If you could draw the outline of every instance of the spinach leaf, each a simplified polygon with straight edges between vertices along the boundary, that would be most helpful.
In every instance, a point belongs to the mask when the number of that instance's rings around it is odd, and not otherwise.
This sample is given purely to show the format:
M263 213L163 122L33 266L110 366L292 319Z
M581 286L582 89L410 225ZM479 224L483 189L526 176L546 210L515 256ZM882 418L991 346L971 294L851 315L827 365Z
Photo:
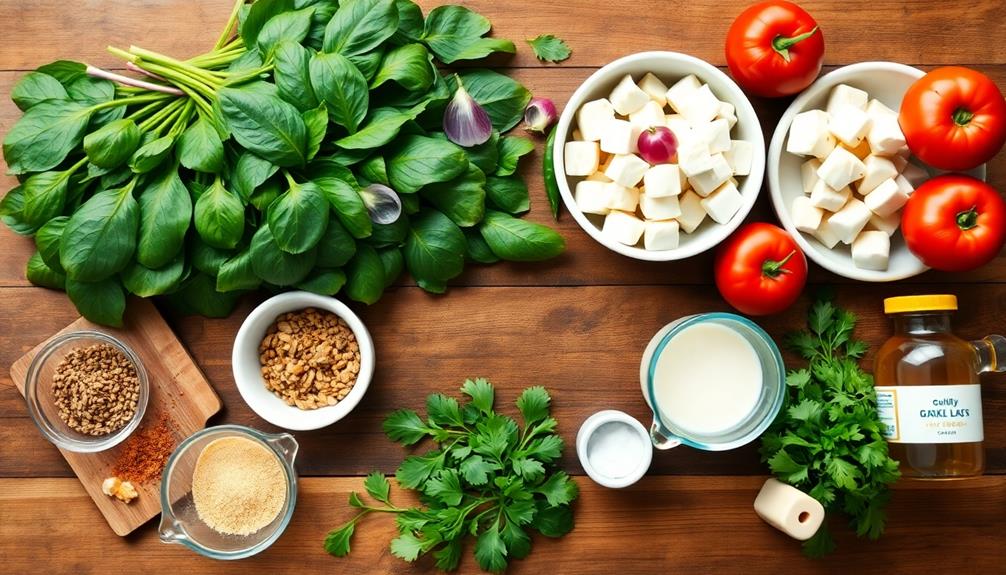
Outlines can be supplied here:
M262 185L273 175L278 171L278 166L245 150L238 158L234 168L231 183L233 190L239 194L243 201L249 201L257 188ZM261 207L259 211L265 211Z
M212 276L216 276L224 263L234 255L234 251L215 248L207 244L198 237L193 237L189 242L189 260L194 268L200 272Z
M462 6L448 5L433 9L427 17L424 34L422 39L443 63L450 64L460 60L470 60L479 59L495 52L515 53L516 48L510 40L482 37L491 30L491 24L488 19Z
M508 176L515 173L521 157L522 157L534 151L534 143L530 140L525 138L512 136L504 136L499 143L499 158L498 167L495 174L497 176Z
M485 174L492 174L496 171L499 158L499 145L500 135L498 131L494 130L491 135L490 139L484 143L473 147L467 148L466 152L471 163L476 166Z
M297 288L322 295L333 296L338 293L347 282L346 274L340 269L317 269L305 280L297 284Z
M399 20L397 30L391 39L393 43L400 45L417 41L421 39L424 31L424 18L421 8L415 3L410 0L396 0L395 2L398 13Z
M344 266L353 256L356 251L356 243L354 239L338 220L330 218L324 234L318 244L318 255L316 264L320 267L329 268L336 268Z
M252 194L249 200L252 205L260 212L266 212L268 207L281 193L280 183L274 179L271 179L258 186Z
M386 166L384 159L379 156L375 156L360 164L358 171L360 177L365 179L370 183L379 183L385 185L389 185Z
M64 101L45 101L32 107L15 123L6 136L3 143L3 155L8 167L8 172L13 175L50 170L61 163L69 153L80 145L91 113L90 108L76 102Z
M272 17L262 27L257 37L257 46L260 52L268 59L272 55L275 48L280 42L289 41L300 43L307 37L311 27L314 12L313 8L308 7L303 9L283 12Z
M175 144L175 137L171 135L164 136L146 141L133 153L129 160L128 164L132 172L139 174L148 173L161 165L170 154Z
M23 217L24 199L24 191L22 186L17 186L6 193L2 200L0 200L0 220L13 231L20 235L32 235L39 227L25 222Z
M369 94L366 80L363 75L345 56L335 53L320 53L313 56L309 64L311 83L318 98L327 104L331 121L346 128L351 133L355 133L366 114L369 104ZM362 2L367 0L356 0L356 2Z
M47 100L65 100L69 98L65 88L56 78L47 74L38 72L29 72L16 83L11 92L11 98L20 110L25 111L37 104Z
M298 111L295 107L276 96L272 96L255 89L246 86L239 88L226 87L219 90L218 96L222 113L236 141L255 154L280 166L303 166L306 162L307 135L305 125Z
M221 179L217 177L212 185L197 199L194 209L194 222L196 230L204 242L213 247L225 249L233 249L240 241L243 235L245 224L244 206L238 197L225 188Z
M505 260L514 261L538 261L548 259L561 254L565 248L565 241L557 232L548 227L524 220L515 218L505 213L487 209L485 219L480 228L481 234L495 254Z
M170 293L178 287L183 279L185 270L185 264L184 257L180 256L161 268L151 269L135 262L126 268L121 274L123 285L128 292L141 297L150 297Z
M396 247L377 250L384 269L385 284L385 288L390 287L401 275L404 269L404 259L400 249Z
M142 133L133 120L129 119L120 119L106 124L97 130L85 136L83 140L83 147L88 159L92 164L105 168L114 168L126 162L138 148Z
M431 183L447 181L465 172L468 166L468 161L464 151L450 142L433 138L413 135L405 138L394 148L391 156L386 158L389 179L393 188L398 192L406 194L415 192L424 186Z
M252 239L251 246L252 268L255 274L266 282L279 286L295 285L305 279L313 268L317 259L317 249L312 249L299 254L291 254L283 251L275 241L268 224L263 224L256 232Z
M157 269L171 262L182 250L186 233L192 220L193 207L190 195L180 177L176 168L172 166L157 174L140 193L138 200L140 217L138 242L136 252L136 259L139 264L151 269Z
M182 288L171 295L170 301L174 307L183 313L193 313L212 318L221 318L229 316L236 306L242 294L241 292L220 293L215 288L215 281L212 276L198 274L188 280Z
M523 119L523 113L531 98L531 94L523 85L508 77L490 70L476 69L460 74L467 92L485 109L491 120L494 128L502 133L508 131Z
M403 110L387 107L372 110L365 126L356 133L335 141L336 146L346 149L356 149L367 150L380 147L390 142L398 136L402 126L418 117L426 109L426 102L422 102L409 109Z
M38 230L35 235L35 242L39 255L44 263L54 271L60 274L64 273L59 257L60 242L67 223L70 217L65 216L61 216L52 219L40 228Z
M32 175L23 182L22 186L24 197L24 204L22 212L22 221L37 228L62 213L66 202L70 172L65 170L64 172L44 172Z
M85 318L95 323L115 327L122 327L125 308L125 294L118 280L113 278L92 282L82 282L67 277L65 288L70 300Z
M430 293L438 294L442 294L446 293L447 287L446 281L426 279L417 279L416 282L418 287Z
M372 231L372 223L365 205L356 187L339 178L331 177L316 178L311 180L320 188L331 205L335 210L338 219L354 238L364 238L370 235Z
M486 191L488 199L494 207L511 214L519 214L529 211L530 203L528 190L522 179L516 176L500 177L491 176L486 179Z
M370 305L378 301L383 293L385 285L384 267L382 261L374 248L365 244L360 244L353 258L349 263L346 269L347 281L346 288L346 294L350 299Z
M447 182L430 184L422 189L420 193L424 199L428 201L460 227L472 227L482 220L485 211L486 191L486 178L482 171L473 165L469 165L467 171L460 176Z
M373 234L367 239L368 243L376 247L399 246L403 244L407 236L410 226L410 221L407 215L403 214L394 223L388 224L373 224Z
M283 251L294 254L300 254L316 246L323 235L328 224L330 210L324 194L318 186L311 182L297 183L290 179L290 188L268 207L267 220L276 243Z
M59 60L37 67L36 72L45 74L54 77L65 87L69 86L78 79L86 75L86 65L82 63L68 60Z
M314 9L311 29L303 44L317 50L322 50L325 31L328 24L338 9L339 5L338 0L300 0L295 2L295 7L300 8L310 6Z
M133 183L123 188L98 192L83 204L70 218L66 225L60 244L60 262L70 279L80 282L98 282L111 277L123 269L131 260L136 247L139 224L139 207L132 195Z
M375 51L356 55L350 55L346 57L360 72L368 83L370 82L376 74L383 59L385 51L385 47L378 47Z
M308 161L312 159L316 156L325 137L328 126L328 114L326 106L323 104L314 109L308 110L302 113L302 117L307 131L307 147L306 152Z
M467 245L466 254L468 259L471 261L484 264L492 264L501 260L491 249L477 229L473 228L464 230Z
M446 281L460 274L463 268L466 249L466 243L463 231L445 215L438 211L430 209L424 209L411 219L411 226L403 250L403 254L407 268L412 276L418 280Z
M82 104L91 106L110 102L114 99L116 90L115 84L110 81L83 75L67 87L68 95L74 100ZM89 125L92 129L99 127L109 122L124 118L126 106L118 106L107 107L93 113L90 118Z
M26 279L33 284L38 286L61 290L65 290L66 279L65 275L53 269L46 264L38 252L36 252L28 260L25 271Z
M240 34L246 46L253 47L257 45L259 36L262 30L269 21L276 16L294 10L294 0L258 0L252 4L246 15L242 20L239 28Z
M311 57L309 50L298 43L290 41L284 41L277 44L274 51L274 80L281 98L295 106L303 112L317 107L319 102L310 82L310 72L309 65Z
M393 49L385 54L375 77L371 83L370 88L374 89L389 81L395 81L403 88L410 91L427 91L433 83L435 71L430 61L429 53L423 44L407 44Z
M366 53L374 49L394 34L398 27L398 11L394 0L345 0L340 6L327 26L324 37L323 50L330 53L339 53L346 56Z
M256 289L261 285L262 281L254 272L252 264L252 255L250 248L227 260L219 267L216 282L216 292L227 292Z
M208 173L220 173L224 166L224 146L219 134L209 121L204 118L200 118L185 130L178 142L176 151L178 159L183 166L192 170Z

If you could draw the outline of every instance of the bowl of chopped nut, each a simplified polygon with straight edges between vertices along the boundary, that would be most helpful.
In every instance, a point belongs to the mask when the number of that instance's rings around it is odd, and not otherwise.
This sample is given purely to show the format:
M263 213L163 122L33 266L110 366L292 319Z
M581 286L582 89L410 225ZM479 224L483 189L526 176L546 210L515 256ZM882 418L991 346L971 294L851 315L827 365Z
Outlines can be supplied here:
M63 334L48 341L34 357L29 367L25 387L25 396L29 414L47 439L62 449L75 452L92 453L106 450L122 442L137 428L145 413L149 395L149 386L146 372L139 358L127 345L111 335L97 331L83 330Z
M333 298L307 292L287 292L268 299L251 312L238 331L232 353L232 368L238 391L251 409L268 422L288 430L309 430L324 427L342 419L361 401L371 381L375 364L375 350L370 334L358 316L343 303Z

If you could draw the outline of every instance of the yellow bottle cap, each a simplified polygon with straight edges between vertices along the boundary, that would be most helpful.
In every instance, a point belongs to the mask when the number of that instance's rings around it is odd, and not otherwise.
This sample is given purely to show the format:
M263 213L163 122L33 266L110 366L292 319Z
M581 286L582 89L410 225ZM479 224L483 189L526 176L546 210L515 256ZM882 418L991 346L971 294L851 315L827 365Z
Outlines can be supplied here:
M884 301L884 306L885 314L905 313L931 311L954 311L958 309L957 299L955 295L943 294L936 294L932 295L927 295L905 296L886 298Z

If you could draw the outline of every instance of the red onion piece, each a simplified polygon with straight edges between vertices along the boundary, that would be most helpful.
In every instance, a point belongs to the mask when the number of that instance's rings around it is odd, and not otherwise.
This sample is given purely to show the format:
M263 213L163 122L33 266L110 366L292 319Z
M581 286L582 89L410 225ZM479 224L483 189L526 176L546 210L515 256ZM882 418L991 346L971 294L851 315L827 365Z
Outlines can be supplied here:
M648 162L652 164L668 163L677 153L678 142L676 136L669 128L661 126L655 126L645 130L640 134L637 144L641 157Z
M484 143L489 140L492 134L492 123L486 111L465 90L460 78L456 76L458 84L458 88L453 98L445 108L443 122L443 129L450 141L462 147L473 147Z
M547 129L556 121L557 115L557 111L555 105L550 99L536 97L531 100L526 109L524 115L524 128L526 131L544 134Z

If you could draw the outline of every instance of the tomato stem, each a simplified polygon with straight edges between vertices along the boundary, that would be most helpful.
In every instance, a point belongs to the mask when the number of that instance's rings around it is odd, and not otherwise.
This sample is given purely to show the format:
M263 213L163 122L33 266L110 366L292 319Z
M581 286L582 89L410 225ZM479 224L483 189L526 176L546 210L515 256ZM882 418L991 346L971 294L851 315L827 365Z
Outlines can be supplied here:
M785 273L790 273L790 271L783 268L795 254L797 250L793 250L780 261L768 260L764 261L762 267L762 274L770 278L774 279Z
M978 213L975 205L968 210L960 212L956 215L956 223L962 231L967 231L977 226Z
M965 126L970 123L974 116L974 113L970 111L963 107L959 107L953 112L952 117L956 125L961 126Z
M789 48L802 41L812 36L818 32L819 27L815 26L811 31L794 37L785 37L781 35L776 36L772 41L772 47L786 62L790 62L790 57Z

